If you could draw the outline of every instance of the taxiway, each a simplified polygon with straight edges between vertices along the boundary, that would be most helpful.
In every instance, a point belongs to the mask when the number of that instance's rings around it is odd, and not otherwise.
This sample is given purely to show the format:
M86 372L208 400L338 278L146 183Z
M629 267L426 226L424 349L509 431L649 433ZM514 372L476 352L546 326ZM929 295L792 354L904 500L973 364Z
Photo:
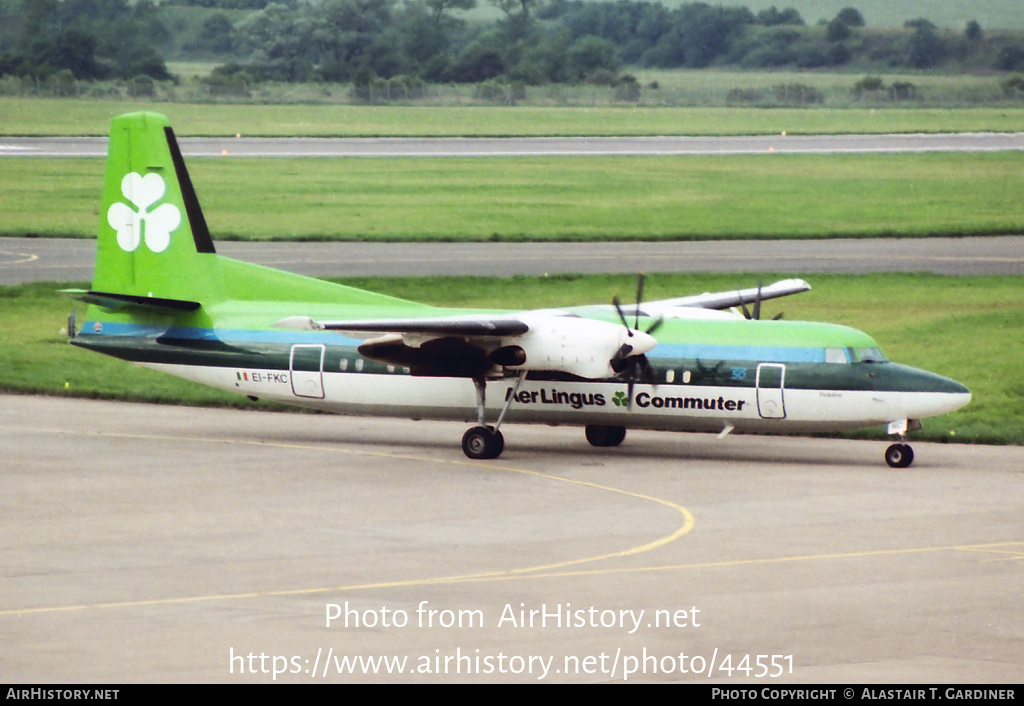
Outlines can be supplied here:
M467 462L458 446L462 425L6 396L0 398L0 442L3 446L0 527L0 662L11 682L173 682L702 681L750 680L763 687L792 682L1019 682L1024 624L1019 604L1024 571L1024 450L920 443L915 467L895 472L882 462L883 443L820 439L631 433L622 447L608 451L588 447L578 429L507 426L508 450L498 463ZM776 678L752 679L759 654L784 672Z

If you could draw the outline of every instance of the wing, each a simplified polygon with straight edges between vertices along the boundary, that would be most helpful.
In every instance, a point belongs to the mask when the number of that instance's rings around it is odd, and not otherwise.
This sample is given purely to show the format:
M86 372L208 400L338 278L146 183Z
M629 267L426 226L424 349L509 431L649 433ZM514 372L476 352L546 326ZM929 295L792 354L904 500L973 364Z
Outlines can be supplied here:
M529 325L517 318L476 316L435 317L408 319L347 320L317 321L306 316L285 318L275 323L274 327L298 330L324 330L347 334L355 338L369 338L390 333L431 336L470 336L497 337L522 335L529 331Z
M763 286L731 291L704 294L646 302L636 305L622 306L623 314L627 316L646 316L658 318L692 318L695 309L722 310L786 296L811 290L810 284L800 279L787 279Z
M357 348L362 356L383 362L406 366L416 375L471 377L501 376L507 371L555 371L592 379L613 377L628 357L641 356L657 344L654 338L640 331L632 331L617 324L582 318L560 311L533 311L516 314L483 314L393 319L315 320L305 316L290 317L276 322L274 327L304 331L329 331L366 340Z

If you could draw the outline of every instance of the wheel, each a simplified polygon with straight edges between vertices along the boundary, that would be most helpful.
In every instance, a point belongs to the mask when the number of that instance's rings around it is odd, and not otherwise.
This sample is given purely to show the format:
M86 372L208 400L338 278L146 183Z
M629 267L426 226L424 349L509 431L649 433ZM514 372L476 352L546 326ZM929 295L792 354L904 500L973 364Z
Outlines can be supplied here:
M597 447L611 447L620 445L626 436L626 428L621 426L593 425L587 425L585 428L585 435L589 443Z
M890 467L897 468L906 468L910 466L914 458L914 453L912 448L908 444L897 443L888 447L885 453L885 460Z
M478 426L470 429L464 434L462 441L463 450L466 456L472 459L478 460L495 459L502 453L504 446L504 441L502 433L489 427Z

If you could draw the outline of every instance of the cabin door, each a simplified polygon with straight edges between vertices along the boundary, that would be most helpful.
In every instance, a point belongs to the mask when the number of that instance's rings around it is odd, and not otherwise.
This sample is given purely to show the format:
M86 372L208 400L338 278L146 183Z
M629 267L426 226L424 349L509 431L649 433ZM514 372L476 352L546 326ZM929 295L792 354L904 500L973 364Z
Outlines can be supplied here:
M756 381L758 410L761 417L768 419L784 419L786 415L784 401L784 390L785 364L763 363L757 366Z
M322 373L325 354L325 346L321 344L297 344L292 346L290 358L290 374L293 393L297 396L307 398L324 399L323 377Z

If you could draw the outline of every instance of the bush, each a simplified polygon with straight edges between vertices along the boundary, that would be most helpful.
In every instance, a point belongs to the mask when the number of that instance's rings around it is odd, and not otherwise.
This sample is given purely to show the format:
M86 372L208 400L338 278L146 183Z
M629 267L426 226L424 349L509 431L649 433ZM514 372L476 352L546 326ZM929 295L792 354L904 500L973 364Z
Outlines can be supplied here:
M225 67L218 67L214 72L199 81L210 96L219 97L225 96L240 97L250 97L249 88L254 81L253 76L236 64Z
M1024 46L1011 44L1003 47L998 53L995 64L995 69L1006 71L1018 71L1024 69Z
M390 99L399 99L406 100L423 98L426 94L426 85L424 81L417 77L402 75L398 75L386 81Z
M504 105L514 105L517 101L525 99L526 90L525 83L520 82L506 83L498 81L487 81L475 85L473 93L474 98Z
M615 100L622 102L639 102L641 95L641 87L638 80L633 76L628 74L621 77L615 87L614 92Z
M155 95L156 82L149 75L140 75L133 78L129 81L130 92L132 97L151 97Z
M802 84L783 84L771 87L771 94L773 99L778 103L789 105L798 105L819 104L824 102L824 96L818 89Z
M78 88L76 79L72 72L68 69L63 69L53 74L47 81L48 85L54 96L59 97L72 97L78 95Z
M1024 96L1024 77L1020 74L1014 74L1000 82L1000 86L1003 93L1006 97L1013 98L1018 98Z
M903 81L896 81L889 87L888 91L890 99L896 102L908 100L912 100L916 98L917 92L916 86L912 83Z
M851 89L851 92L855 97L860 98L866 93L874 93L884 90L884 83L882 77L866 76L856 82Z
M766 97L764 93L758 89L748 88L733 88L728 91L726 95L726 102L729 104L752 103L764 103Z

